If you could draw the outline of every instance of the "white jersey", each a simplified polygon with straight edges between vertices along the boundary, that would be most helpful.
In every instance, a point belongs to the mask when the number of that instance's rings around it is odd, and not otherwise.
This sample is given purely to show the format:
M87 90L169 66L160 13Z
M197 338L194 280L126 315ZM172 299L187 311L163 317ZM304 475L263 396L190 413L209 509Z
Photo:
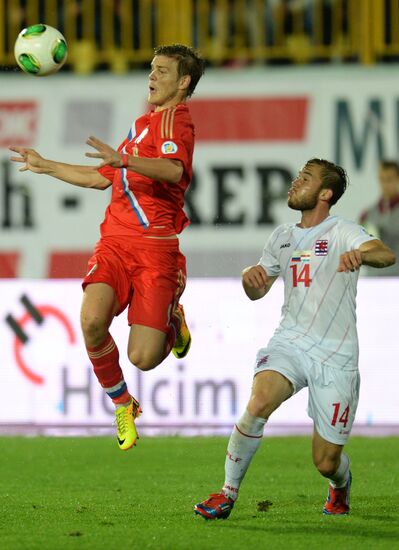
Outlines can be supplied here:
M281 225L275 229L265 245L260 264L270 276L282 276L285 284L282 318L273 338L294 344L311 357L325 365L346 370L357 370L358 356L358 341L356 323L356 289L359 272L337 273L340 255L347 251L358 248L361 244L374 239L360 226L336 216L330 216L316 226L308 228L301 228L291 223Z

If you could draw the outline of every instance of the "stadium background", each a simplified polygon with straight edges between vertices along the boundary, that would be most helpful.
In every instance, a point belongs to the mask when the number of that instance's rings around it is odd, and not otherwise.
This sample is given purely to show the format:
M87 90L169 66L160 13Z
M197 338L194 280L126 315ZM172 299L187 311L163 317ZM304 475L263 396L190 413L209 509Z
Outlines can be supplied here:
M124 358L123 365L144 406L141 428L145 433L227 433L247 400L255 350L266 343L279 320L282 294L281 284L264 302L253 304L243 298L239 278L242 267L258 260L265 240L277 223L297 219L286 207L286 191L299 166L312 156L322 156L345 165L352 185L334 212L353 219L378 197L377 168L379 158L398 158L399 142L398 60L399 56L399 2L395 0L192 0L70 1L0 0L0 253L1 330L0 335L1 387L18 387L21 406L16 414L12 394L4 396L0 405L1 429L33 433L108 432L113 415L92 377L79 331L80 283L109 195L68 186L45 177L19 173L9 161L8 144L34 146L45 156L67 162L84 163L85 140L91 133L117 146L136 116L146 108L147 70L155 44L179 41L196 46L207 60L207 71L190 103L197 130L193 185L187 196L187 210L193 222L181 237L190 277L184 299L194 338L192 351L183 363L170 358L154 372L138 375ZM362 389L355 433L398 433L399 405L395 392L399 380L397 327L399 315L398 278L374 278L371 270L362 272L359 290L359 329L361 344ZM41 21L57 27L65 34L69 47L68 65L56 76L39 79L20 74L12 55L14 40L22 27ZM284 405L269 423L272 433L308 433L311 427L307 416L305 391ZM116 320L113 333L124 356L127 333L125 319Z

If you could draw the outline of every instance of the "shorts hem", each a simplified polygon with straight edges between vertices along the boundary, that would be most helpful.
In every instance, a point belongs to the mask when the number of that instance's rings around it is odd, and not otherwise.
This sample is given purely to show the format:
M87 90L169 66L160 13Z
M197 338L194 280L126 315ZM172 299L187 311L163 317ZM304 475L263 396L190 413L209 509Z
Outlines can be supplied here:
M334 438L329 436L328 437L324 434L320 433L320 431L314 423L314 428L318 435L323 439L329 443L331 443L337 445L345 445L349 439L350 433L344 435L340 435L342 436L338 438L339 434ZM342 439L339 442L338 439ZM312 416L310 418L313 420Z
M162 328L159 326L155 326L143 321L142 322L138 321L132 321L128 319L128 324L130 328L133 325L143 326L148 328L155 329L167 335L169 331L169 327L165 327L165 325L162 326Z

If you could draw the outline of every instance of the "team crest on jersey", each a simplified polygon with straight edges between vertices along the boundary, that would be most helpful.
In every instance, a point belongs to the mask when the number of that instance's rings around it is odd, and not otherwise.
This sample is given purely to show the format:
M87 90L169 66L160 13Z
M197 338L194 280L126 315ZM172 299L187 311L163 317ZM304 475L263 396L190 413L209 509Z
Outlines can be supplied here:
M178 148L178 146L172 141L167 141L163 143L161 147L162 153L167 154L172 154L177 152Z
M318 256L326 256L328 253L328 240L317 240L315 244L315 255Z

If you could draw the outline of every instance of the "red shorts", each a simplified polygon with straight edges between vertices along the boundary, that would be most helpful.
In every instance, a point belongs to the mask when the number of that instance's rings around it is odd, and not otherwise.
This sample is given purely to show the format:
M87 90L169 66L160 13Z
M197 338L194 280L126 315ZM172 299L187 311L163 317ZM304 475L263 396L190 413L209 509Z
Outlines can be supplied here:
M120 306L118 316L128 305L128 323L142 325L157 329L163 332L168 332L170 324L170 313L178 302L184 290L186 281L186 261L184 255L180 252L178 239L153 239L142 237L134 237L126 239L120 239L113 237L108 237L97 242L93 255L89 261L87 273L82 283L83 289L89 283L105 283L113 288Z

